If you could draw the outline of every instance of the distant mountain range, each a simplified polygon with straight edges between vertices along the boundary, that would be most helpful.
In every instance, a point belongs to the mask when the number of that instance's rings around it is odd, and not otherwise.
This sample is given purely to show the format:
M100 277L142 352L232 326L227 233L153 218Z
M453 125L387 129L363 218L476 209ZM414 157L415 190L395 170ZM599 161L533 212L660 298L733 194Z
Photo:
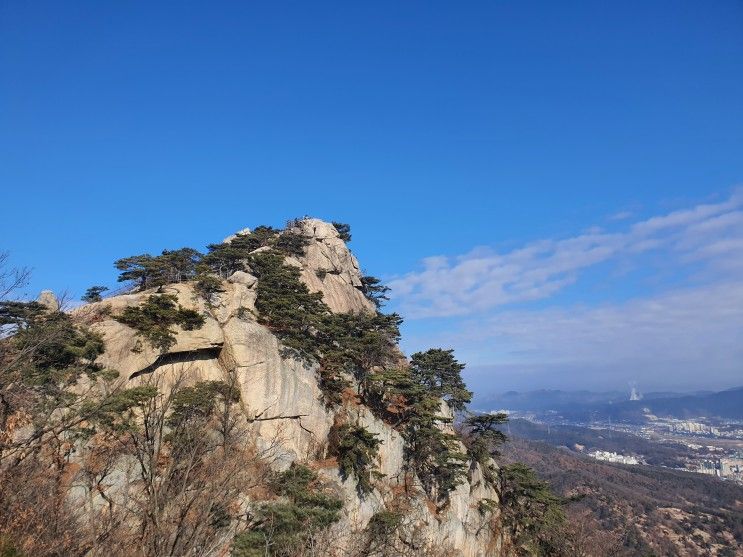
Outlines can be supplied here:
M573 419L596 419L607 418L633 421L641 418L647 412L663 417L688 418L703 416L730 419L743 419L743 387L738 387L718 392L703 391L690 394L667 392L648 393L640 400L629 400L629 393L616 391L605 392L544 390L531 391L522 393L511 391L502 394L479 397L475 401L475 406L479 409L485 411L504 409L516 411L548 412L553 411Z

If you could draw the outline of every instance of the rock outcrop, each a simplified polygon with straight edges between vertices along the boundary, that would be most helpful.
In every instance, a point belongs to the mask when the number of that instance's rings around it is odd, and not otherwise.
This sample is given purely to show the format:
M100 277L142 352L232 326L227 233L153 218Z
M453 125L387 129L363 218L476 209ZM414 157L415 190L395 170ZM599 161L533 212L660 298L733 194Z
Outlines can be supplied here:
M317 219L303 219L295 224L292 230L310 240L303 257L298 259L290 258L289 262L300 267L302 271L302 279L312 292L322 292L324 301L333 312L342 313L357 312L375 312L375 307L362 293L362 274L357 260L349 250L333 225Z
M44 290L38 295L37 302L52 312L55 312L60 310L61 305L57 297L52 291L48 290Z
M164 354L140 343L135 331L110 317L128 306L141 304L152 291L117 296L80 308L78 312L95 312L106 307L92 327L104 337L107 348L99 363L120 371L120 380L133 385L153 376L164 386L185 372L192 381L210 379L223 380L231 373L237 377L244 411L249 417L288 417L284 419L253 421L250 432L259 448L272 452L272 465L279 469L287 468L293 461L310 462L326 478L334 484L344 500L344 519L335 526L340 544L350 542L356 532L364 528L375 513L390 506L405 488L403 438L394 428L376 418L368 408L355 401L348 401L342 409L349 419L365 427L381 440L378 469L385 477L376 483L374 492L361 497L352 478L343 480L334 461L323 459L335 413L323 404L315 367L285 354L278 339L257 320L255 307L257 279L247 272L238 271L224 281L223 288L208 305L189 282L162 287L163 292L176 295L179 305L197 311L204 316L204 326L192 331L178 330L175 342ZM499 554L499 545L477 503L485 500L497 500L497 494L484 482L479 465L472 464L468 482L462 483L452 492L448 505L439 510L421 494L412 498L406 515L416 524L420 538L438 548L450 548L454 556L479 557ZM301 269L301 278L312 292L322 292L324 301L333 312L375 312L375 306L362 293L361 271L358 262L332 225L316 219L306 219L293 225L293 230L309 240L304 256L286 260Z

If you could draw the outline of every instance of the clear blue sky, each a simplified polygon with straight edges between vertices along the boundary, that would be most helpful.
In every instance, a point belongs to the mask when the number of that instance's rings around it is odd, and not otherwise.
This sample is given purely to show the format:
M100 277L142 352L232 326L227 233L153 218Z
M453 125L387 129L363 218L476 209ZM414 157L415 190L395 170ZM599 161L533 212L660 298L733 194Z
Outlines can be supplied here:
M352 223L355 251L369 272L399 282L394 307L408 312L409 350L435 338L455 345L490 378L498 366L536 364L520 354L541 349L539 377L555 377L544 365L549 353L543 346L500 352L483 345L505 346L501 331L481 343L465 343L467 327L530 317L526 330L536 333L544 311L619 310L685 289L738 284L743 276L707 263L691 264L667 245L661 253L618 250L609 258L567 270L570 286L548 285L549 293L502 299L487 293L466 299L446 290L461 310L453 312L420 292L425 257L448 256L447 271L457 277L456 258L486 245L492 254L513 254L535 242L578 237L592 226L620 232L653 217L718 202L734 233L740 233L734 188L743 181L743 3L737 1L565 2L270 2L262 6L245 2L7 2L0 3L0 183L1 191L0 248L11 252L14 263L35 268L30 293L46 287L79 295L89 284L115 284L114 258L187 245L200 248L248 225L274 224L305 214ZM721 387L736 382L729 367L719 373Z

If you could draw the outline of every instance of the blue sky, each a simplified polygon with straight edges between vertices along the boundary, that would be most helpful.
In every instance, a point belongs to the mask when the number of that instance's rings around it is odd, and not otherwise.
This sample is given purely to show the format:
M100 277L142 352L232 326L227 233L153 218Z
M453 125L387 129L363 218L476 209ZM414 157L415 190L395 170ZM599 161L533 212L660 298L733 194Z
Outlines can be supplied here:
M90 284L115 284L114 258L186 245L201 247L248 225L281 223L303 213L352 223L354 249L367 271L393 282L395 297L390 307L404 312L407 351L438 343L454 346L470 364L470 381L480 389L583 386L614 388L636 379L642 388L721 388L743 383L743 318L736 310L743 272L734 262L740 252L739 184L743 183L743 3L723 0L712 2L377 2L373 3L275 2L263 6L226 2L3 2L0 6L0 180L3 214L0 224L0 249L10 251L13 263L35 268L29 295L45 287L78 295ZM658 231L644 223L676 214L674 226Z

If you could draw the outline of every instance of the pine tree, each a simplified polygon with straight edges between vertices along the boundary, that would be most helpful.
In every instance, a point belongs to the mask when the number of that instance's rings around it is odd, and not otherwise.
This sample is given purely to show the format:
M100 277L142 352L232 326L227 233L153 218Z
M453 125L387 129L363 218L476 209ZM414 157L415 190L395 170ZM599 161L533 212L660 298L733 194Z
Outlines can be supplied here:
M386 286L381 284L381 280L372 276L362 276L361 279L362 284L360 288L365 297L372 302L373 302L378 310L389 298L387 295L390 289Z
M459 362L453 357L453 350L449 349L434 348L424 352L419 352L412 355L410 368L413 376L424 386L440 397L445 399L453 410L462 411L471 400L472 394L467 388L461 376L461 372L466 366Z
M87 289L85 293L81 298L82 301L88 303L93 303L102 301L102 293L108 290L108 287L104 286L96 285L98 286L93 286Z
M337 231L340 237L343 241L347 243L351 241L352 236L351 235L351 228L349 224L333 221L332 224Z

